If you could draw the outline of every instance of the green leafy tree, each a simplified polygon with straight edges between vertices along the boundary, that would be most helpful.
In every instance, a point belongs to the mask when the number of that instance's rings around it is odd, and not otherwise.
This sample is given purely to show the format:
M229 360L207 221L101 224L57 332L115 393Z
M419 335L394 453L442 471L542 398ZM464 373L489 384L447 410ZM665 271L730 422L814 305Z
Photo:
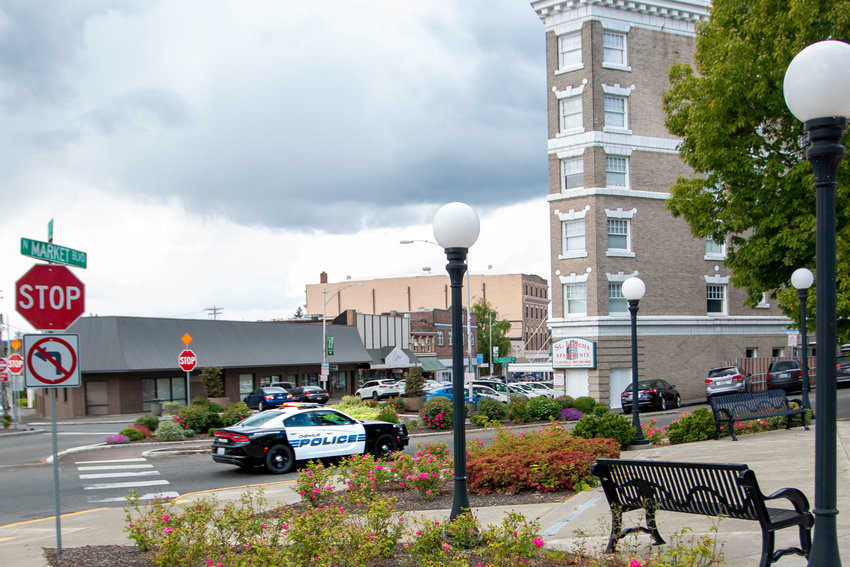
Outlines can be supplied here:
M225 393L224 384L222 378L222 368L218 367L204 367L200 373L200 378L207 396L214 398L218 398L223 397Z
M765 291L777 298L783 311L792 318L800 316L796 290L789 289L790 275L797 267L815 267L815 195L812 169L805 156L808 141L801 122L792 116L783 99L784 72L794 55L810 43L831 38L850 38L850 11L846 0L714 0L710 20L698 26L694 67L683 63L670 70L671 87L664 100L668 130L684 139L679 154L700 176L679 179L673 185L667 207L674 216L686 219L694 235L728 243L726 265L733 270L732 284L747 291L749 306L757 305ZM850 332L850 207L850 168L846 163L839 171L837 195L837 270L839 335L846 341ZM814 306L814 294L810 293L810 314Z
M305 317L305 314L303 309L302 306L298 306L295 312L292 317L294 319L300 319Z
M511 346L510 339L506 336L512 326L509 320L500 320L498 312L485 299L479 299L472 307L472 312L476 314L478 327L478 352L483 353L485 364L490 362L491 345L490 328L492 322L492 344L499 348L499 357L509 356ZM496 374L501 373L501 363L493 366Z

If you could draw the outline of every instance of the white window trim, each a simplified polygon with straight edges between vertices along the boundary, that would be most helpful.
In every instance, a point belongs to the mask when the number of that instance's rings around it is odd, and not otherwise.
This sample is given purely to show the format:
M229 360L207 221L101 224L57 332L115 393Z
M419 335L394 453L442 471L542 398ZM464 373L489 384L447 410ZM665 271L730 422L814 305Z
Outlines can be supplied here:
M629 65L628 50L630 25L626 24L617 26L611 22L603 22L603 32L616 33L622 34L624 40L623 45L623 57L625 61L625 64L621 64L604 61L604 55L602 64L603 68L626 71L631 72L633 68ZM604 36L603 38L603 46L604 44Z
M730 281L730 276L721 276L717 274L712 276L704 275L706 285L707 284L717 284L728 285Z
M635 253L632 251L631 246L632 225L631 218L627 218L623 219L614 217L618 220L626 220L626 248L613 248L607 247L606 249L606 256L611 257L635 257ZM607 246L607 238L609 234L607 224L607 218L606 221L606 246Z
M755 308L762 309L769 309L770 307L770 303L768 303L767 292L763 292L761 300L755 307Z
M728 316L729 296L729 286L730 276L721 276L716 274L713 276L704 275L706 286L706 294L708 285L722 285L724 289L723 308L722 312L710 312L706 311L707 316L712 317L721 317Z
M622 283L627 279L631 277L636 277L640 274L637 270L630 274L627 274L621 271L615 274L610 273L606 273L606 278L608 282L618 282Z
M558 67L555 71L555 75L557 75L582 69L584 68L583 61L583 40L580 26L574 29L566 29L556 32L557 43ZM565 67L561 67L561 39L565 36L571 35L577 33L580 39L580 43L581 63L570 65Z
M585 287L585 311L580 313L572 313L567 311L567 304L568 300L565 293L562 299L563 302L564 318L579 317L587 317L587 273L583 276L576 276L576 274L572 274L569 277L559 276L562 284L562 288L567 285L583 284Z
M628 156L624 153L610 153L606 152L606 161L608 157L620 157L625 158L626 169L625 174L625 185L619 186L608 185L607 178L607 162L605 166L606 180L605 185L606 189L623 189L628 190L631 188L630 179L630 159L629 159L631 152L628 152Z
M559 280L561 284L584 283L588 282L589 273L585 273L579 275L575 273L571 273L569 276L559 275Z
M637 207L630 210L625 210L621 207L615 210L609 209L605 209L606 216L609 218L632 219L635 215L637 211Z
M560 177L561 191L562 193L567 191L582 190L584 187L584 158L583 154L579 154L571 157L559 158ZM570 160L582 160L582 172L583 182L581 186L569 188L566 187L564 171L563 172L564 162Z
M574 220L585 219L587 213L590 209L590 205L587 205L583 210L575 211L574 209L570 209L567 213L561 213L558 209L554 210L554 214L558 217L561 222ZM564 252L563 247L563 227L562 229L561 240L562 250L558 258L561 259L571 259L587 257L588 255L585 243L585 250L581 251L575 250L577 251ZM587 228L585 225L585 239L587 239Z
M624 101L624 114L623 118L624 122L624 127L603 125L603 132L623 134L632 134L630 127L630 102L629 98L631 93L635 88L635 86L623 87L619 84L610 85L602 84L603 93L609 96L622 98Z
M562 137L585 133L586 131L583 125L581 127L564 130L561 129L561 111L560 104L563 99L582 96L585 86L588 83L587 79L583 79L581 84L577 87L569 86L563 90L558 91L556 86L551 88L558 102L558 108L559 130L556 134L556 137ZM583 106L582 107L582 125L583 123Z
M726 244L725 242L721 244L722 251L719 253L710 253L706 252L704 256L704 260L709 261L720 261L725 260L727 256ZM705 238L705 241L712 240L710 236Z
M558 113L559 129L555 136L560 137L584 133L585 129L583 125L584 121L583 106L583 100L580 94L578 94L571 97L558 98ZM569 128L564 128L564 116L562 108L565 101L571 98L576 98L579 102L579 112L577 113L580 117L581 126Z
M622 285L622 281L614 281L608 280L607 292L608 300L608 315L614 317L619 317L630 316L630 312L628 310L628 300L624 296L622 297L626 303L626 309L622 311L611 311L611 303L610 288L610 284L618 284ZM622 296L622 289L621 294Z

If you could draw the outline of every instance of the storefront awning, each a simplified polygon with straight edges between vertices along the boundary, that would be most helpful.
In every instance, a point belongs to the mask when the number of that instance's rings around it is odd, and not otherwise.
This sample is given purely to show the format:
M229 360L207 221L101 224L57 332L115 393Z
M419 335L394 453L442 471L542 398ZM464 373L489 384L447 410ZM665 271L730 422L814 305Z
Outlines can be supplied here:
M442 371L447 369L447 367L435 357L418 357L421 363L421 370L425 372L429 372Z

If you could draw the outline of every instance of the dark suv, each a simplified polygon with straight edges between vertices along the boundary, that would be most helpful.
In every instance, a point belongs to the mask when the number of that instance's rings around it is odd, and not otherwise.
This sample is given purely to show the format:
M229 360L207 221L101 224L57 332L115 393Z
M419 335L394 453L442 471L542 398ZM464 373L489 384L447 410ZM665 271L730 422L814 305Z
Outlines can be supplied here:
M840 354L836 360L836 382L840 384L843 383L850 383L850 361L847 354Z
M802 390L802 371L797 360L783 360L771 362L765 377L767 389Z

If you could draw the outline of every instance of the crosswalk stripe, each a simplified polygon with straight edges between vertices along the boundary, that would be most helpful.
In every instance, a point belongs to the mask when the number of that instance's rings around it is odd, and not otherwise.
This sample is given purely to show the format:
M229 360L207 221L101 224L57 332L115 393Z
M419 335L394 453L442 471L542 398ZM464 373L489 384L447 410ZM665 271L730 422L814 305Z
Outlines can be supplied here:
M167 492L147 493L137 498L142 501L155 499L172 498L177 498L180 494L175 491L171 491ZM96 503L123 502L127 499L126 495L121 497L97 498L89 498L87 502Z
M81 461L76 461L75 464L77 465L94 464L124 463L129 462L147 462L147 459L143 458L126 458L122 459L99 460Z
M78 471L112 470L120 470L144 468L153 468L152 464L141 463L139 464L111 465L87 466L77 466Z
M154 470L150 471L122 472L97 473L89 474L80 474L79 477L82 480L129 477L150 476L156 476L160 474L159 471Z
M93 484L82 487L85 490L99 490L119 488L128 488L169 484L169 480L161 480L139 481L112 483Z

